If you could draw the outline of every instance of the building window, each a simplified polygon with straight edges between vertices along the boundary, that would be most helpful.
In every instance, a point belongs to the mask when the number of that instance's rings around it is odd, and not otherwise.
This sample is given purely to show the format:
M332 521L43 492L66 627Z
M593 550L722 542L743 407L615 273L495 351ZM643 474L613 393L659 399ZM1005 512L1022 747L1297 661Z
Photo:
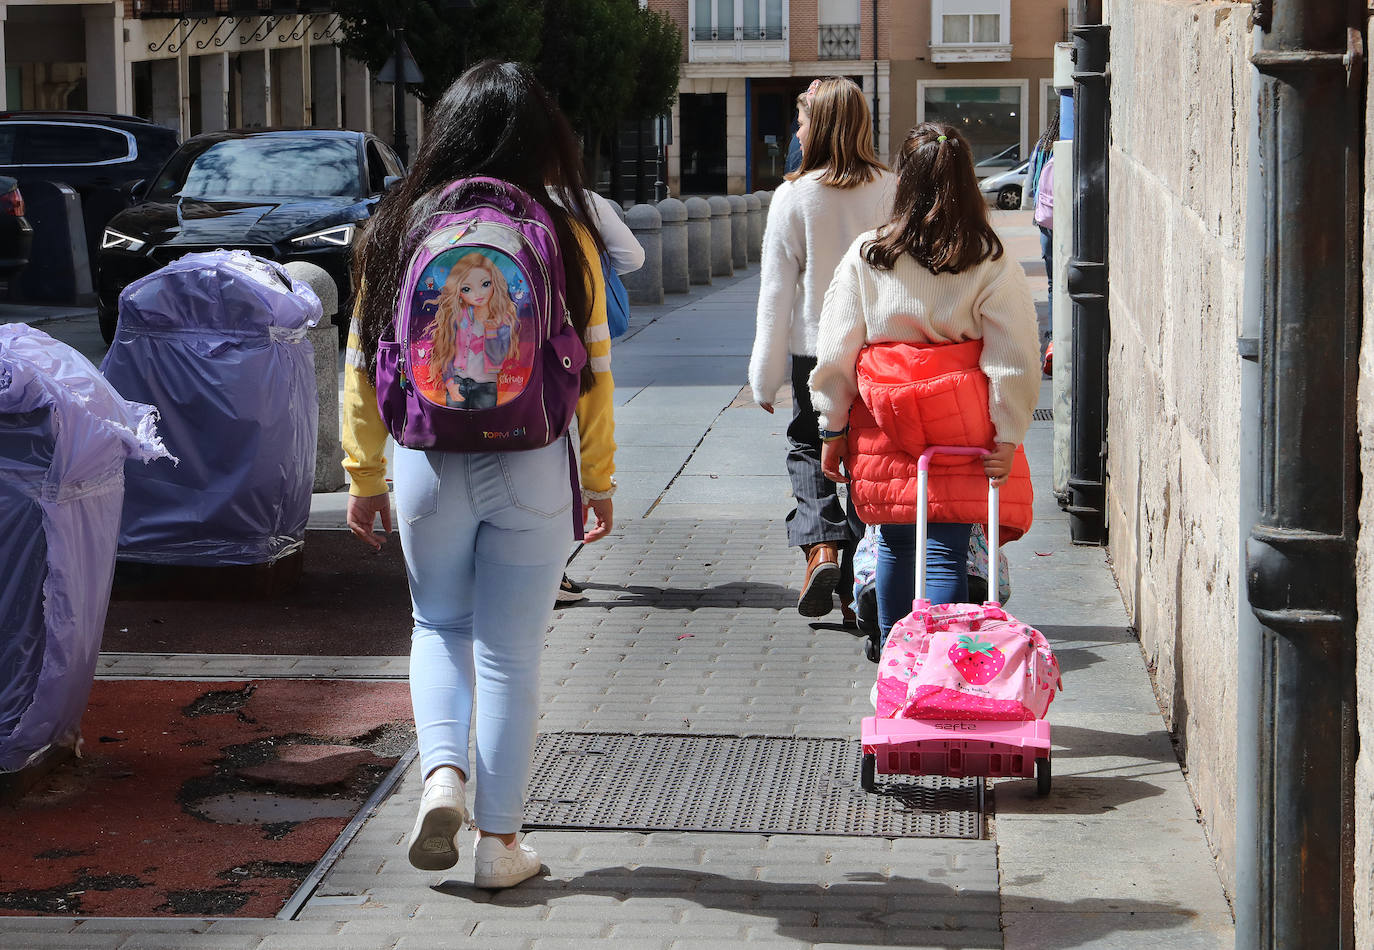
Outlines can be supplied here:
M689 62L754 61L786 61L788 57L787 41L788 0L693 0L689 5Z
M1001 43L1001 17L996 14L943 14L942 19L942 38L944 43L951 44L986 43Z
M1010 0L931 0L931 62L1007 61L1011 58L1010 27L1011 7Z
M859 59L861 55L861 21L860 0L820 0L818 8L818 58L822 60L850 60Z
M778 40L785 38L785 19L784 0L696 0L691 9L692 15L691 35L697 41L732 41L738 39L747 41Z
M1007 170L1020 163L1024 155L1028 130L1026 110L1028 102L1028 82L1024 80L1003 81L993 80L931 80L918 83L918 121L942 122L954 126L969 140L977 173L981 177Z

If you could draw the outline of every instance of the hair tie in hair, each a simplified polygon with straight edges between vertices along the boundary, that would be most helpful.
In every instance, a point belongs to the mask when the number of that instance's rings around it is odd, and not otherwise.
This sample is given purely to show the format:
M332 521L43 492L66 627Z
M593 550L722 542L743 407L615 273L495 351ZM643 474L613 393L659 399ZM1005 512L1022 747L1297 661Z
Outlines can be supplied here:
M947 135L942 134L937 137L937 142L942 143L946 142L948 139Z
M810 83L804 95L809 108L817 92L822 80L818 77Z

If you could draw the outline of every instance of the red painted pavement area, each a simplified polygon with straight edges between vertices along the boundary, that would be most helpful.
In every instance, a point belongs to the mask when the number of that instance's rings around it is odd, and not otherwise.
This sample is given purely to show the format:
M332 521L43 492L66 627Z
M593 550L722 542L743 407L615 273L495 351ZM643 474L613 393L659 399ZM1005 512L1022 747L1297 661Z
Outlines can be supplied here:
M96 681L83 725L84 759L59 769L18 803L0 808L0 914L147 916L167 915L273 917L414 737L407 684L280 680L232 682ZM337 755L302 753L301 747L318 743L340 748ZM249 806L266 813L253 817L223 813ZM266 773L249 779L239 771Z

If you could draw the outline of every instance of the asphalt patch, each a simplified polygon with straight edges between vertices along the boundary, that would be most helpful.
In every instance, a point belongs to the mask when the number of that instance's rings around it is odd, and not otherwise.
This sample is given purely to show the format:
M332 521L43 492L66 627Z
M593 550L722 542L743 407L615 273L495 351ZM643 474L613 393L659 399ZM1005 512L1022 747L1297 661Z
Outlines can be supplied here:
M106 736L120 741L85 743L84 757L58 769L17 802L0 808L0 915L272 917L279 911L414 738L406 683L276 680L224 684L180 681L103 680L95 682L82 730L87 737Z
M391 656L409 654L412 623L408 585L399 539L394 533L377 553L347 531L307 530L300 580L288 591L236 597L232 605L215 599L191 599L183 593L164 597L154 588L135 594L116 586L103 633L102 649L107 652ZM225 591L243 592L242 585L228 572L220 585Z

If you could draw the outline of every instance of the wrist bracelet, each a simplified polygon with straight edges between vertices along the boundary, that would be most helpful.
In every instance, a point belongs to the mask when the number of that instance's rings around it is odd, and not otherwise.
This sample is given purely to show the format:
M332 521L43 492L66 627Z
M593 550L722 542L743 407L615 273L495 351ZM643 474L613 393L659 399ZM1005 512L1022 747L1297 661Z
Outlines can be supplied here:
M850 428L846 425L843 429L837 430L829 430L822 428L818 430L821 441L831 441L846 437Z

